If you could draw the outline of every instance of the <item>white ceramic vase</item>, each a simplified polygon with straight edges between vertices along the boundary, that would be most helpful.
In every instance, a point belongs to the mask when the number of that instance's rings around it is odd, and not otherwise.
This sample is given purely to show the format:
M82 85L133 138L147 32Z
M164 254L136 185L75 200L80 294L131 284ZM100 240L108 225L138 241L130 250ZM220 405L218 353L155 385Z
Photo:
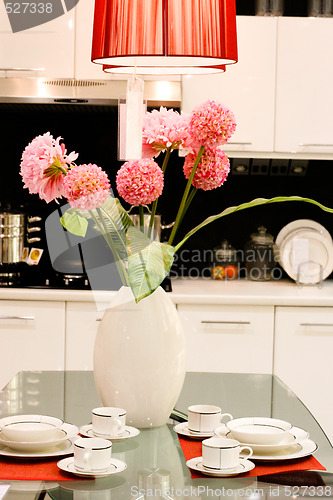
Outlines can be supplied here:
M139 428L156 427L166 423L182 389L186 370L186 353L184 332L175 306L166 292L160 287L152 294L136 304L131 289L123 286L117 293L103 316L95 341L94 356L94 375L96 387L103 406L114 406L123 408L127 410L126 424Z

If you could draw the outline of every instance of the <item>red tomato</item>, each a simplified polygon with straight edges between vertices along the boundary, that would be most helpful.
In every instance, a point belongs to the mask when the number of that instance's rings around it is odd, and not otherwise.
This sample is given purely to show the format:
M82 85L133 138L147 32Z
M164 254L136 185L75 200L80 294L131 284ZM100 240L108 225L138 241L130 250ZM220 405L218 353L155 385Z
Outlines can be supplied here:
M232 279L236 278L238 274L238 269L236 266L232 265L227 265L225 268L225 274L227 278Z

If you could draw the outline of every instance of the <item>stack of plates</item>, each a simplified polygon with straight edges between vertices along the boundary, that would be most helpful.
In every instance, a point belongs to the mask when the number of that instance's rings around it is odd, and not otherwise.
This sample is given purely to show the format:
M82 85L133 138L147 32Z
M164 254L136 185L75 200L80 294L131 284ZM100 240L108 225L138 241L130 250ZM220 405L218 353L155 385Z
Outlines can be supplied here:
M330 233L320 224L314 221L306 219L300 219L287 224L279 233L276 239L277 251L277 259L281 266L291 278L305 284L311 284L318 283L321 279L325 279L333 272L333 243Z

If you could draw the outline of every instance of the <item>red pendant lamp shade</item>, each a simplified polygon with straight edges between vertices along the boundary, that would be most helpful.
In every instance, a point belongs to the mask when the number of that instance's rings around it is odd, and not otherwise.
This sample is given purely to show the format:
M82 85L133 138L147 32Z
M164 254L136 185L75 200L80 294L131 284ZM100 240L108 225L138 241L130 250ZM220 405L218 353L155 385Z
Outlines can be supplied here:
M95 0L95 9L92 48L92 61L103 65L105 71L120 73L132 73L134 68L140 74L172 74L216 72L225 70L225 65L237 62L237 45L235 0Z

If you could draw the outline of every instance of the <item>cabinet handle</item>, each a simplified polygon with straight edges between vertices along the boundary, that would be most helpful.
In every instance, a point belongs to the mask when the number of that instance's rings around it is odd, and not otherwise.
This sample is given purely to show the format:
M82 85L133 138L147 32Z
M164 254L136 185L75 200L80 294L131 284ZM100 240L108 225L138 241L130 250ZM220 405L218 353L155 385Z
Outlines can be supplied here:
M300 326L305 327L333 327L333 324L331 323L300 323Z
M13 72L19 71L17 72L24 71L43 71L46 69L44 68L10 68L4 68L0 67L0 71L15 71Z
M229 140L228 145L252 145L252 142L234 142L230 141Z
M248 321L215 321L203 320L202 319L201 324L226 324L233 325L248 324L246 325L252 324Z
M0 316L0 319L20 320L35 320L35 317L33 316L9 316L3 315L5 316Z
M333 147L333 143L327 144L321 143L323 144L317 143L300 143L299 146L302 147Z

